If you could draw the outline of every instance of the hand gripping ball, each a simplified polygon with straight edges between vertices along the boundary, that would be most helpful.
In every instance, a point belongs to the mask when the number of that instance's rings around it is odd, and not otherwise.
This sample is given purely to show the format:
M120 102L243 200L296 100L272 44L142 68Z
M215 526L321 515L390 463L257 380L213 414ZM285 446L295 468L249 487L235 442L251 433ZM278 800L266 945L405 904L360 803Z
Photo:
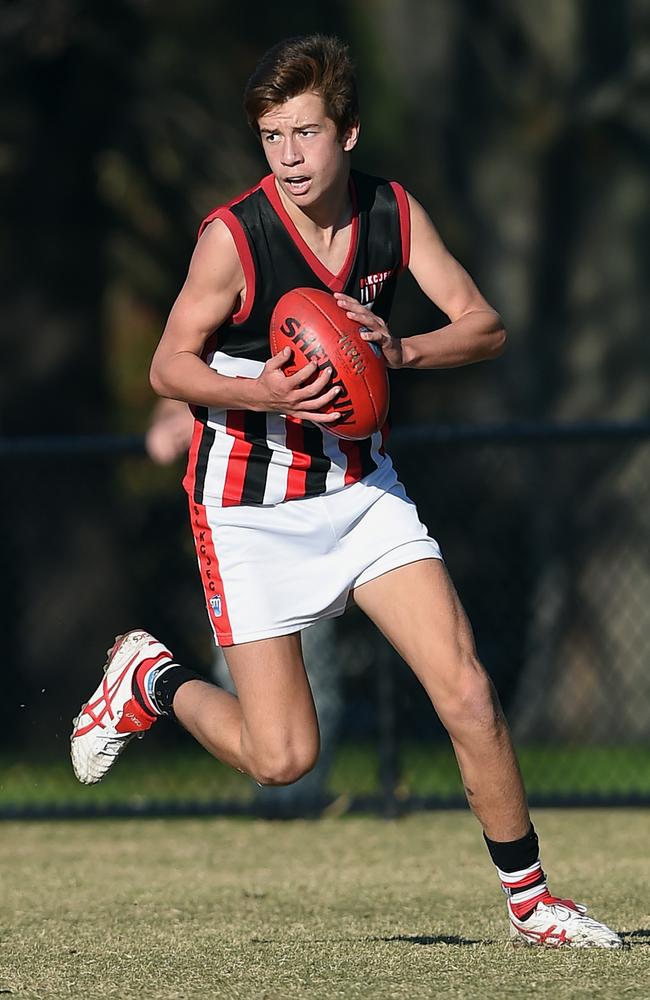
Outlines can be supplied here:
M274 307L270 327L271 353L276 354L288 345L292 351L291 359L282 369L288 377L312 361L316 363L319 371L328 366L333 369L329 387L340 386L340 393L322 412L340 412L339 421L322 427L340 438L355 440L366 438L381 428L387 417L389 402L389 390L387 370L384 358L377 346L361 338L359 324L349 318L330 293L313 288L297 288L283 295Z

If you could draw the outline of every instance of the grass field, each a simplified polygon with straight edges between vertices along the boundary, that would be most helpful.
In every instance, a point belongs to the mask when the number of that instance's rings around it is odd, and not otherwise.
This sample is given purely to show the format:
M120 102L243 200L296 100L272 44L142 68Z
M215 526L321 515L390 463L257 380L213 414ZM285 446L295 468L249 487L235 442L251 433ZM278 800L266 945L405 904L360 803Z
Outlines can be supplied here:
M508 944L504 904L474 819L466 812L427 813L390 823L368 817L285 822L220 819L6 823L0 826L0 993L20 998L104 998L108 1000L200 998L389 1000L432 997L529 998L649 998L650 992L649 814L641 810L539 811L535 817L553 890L583 901L622 933L629 947L623 952L517 950Z

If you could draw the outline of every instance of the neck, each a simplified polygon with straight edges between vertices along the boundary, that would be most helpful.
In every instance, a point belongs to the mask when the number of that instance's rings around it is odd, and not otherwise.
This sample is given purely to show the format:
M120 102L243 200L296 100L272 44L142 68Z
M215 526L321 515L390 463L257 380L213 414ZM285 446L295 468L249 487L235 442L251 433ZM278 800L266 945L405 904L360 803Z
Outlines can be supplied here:
M298 206L286 196L281 187L276 183L276 189L288 215L301 233L316 234L321 238L332 238L336 232L349 223L352 212L352 202L349 189L349 166L337 179L336 183L317 201L303 209Z

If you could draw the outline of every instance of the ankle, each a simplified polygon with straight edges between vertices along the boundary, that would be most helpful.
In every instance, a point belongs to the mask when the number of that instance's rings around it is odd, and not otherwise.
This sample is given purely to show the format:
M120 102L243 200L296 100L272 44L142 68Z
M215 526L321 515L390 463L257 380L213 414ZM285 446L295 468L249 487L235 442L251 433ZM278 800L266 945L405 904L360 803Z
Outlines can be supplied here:
M171 660L168 653L150 660L146 660L138 666L133 675L132 688L134 698L147 713L155 717L165 714L158 701L155 694L155 688L156 682L161 675L175 666Z
M190 681L199 680L205 683L205 678L199 674L176 663L172 663L166 668L160 670L153 680L152 689L152 696L159 713L177 721L173 706L175 696L181 686Z
M488 849L496 868L502 889L508 898L511 911L515 917L523 920L532 913L539 902L549 895L546 879L539 856L539 842L532 823L529 830L525 836L517 840L508 842L495 842L485 837Z

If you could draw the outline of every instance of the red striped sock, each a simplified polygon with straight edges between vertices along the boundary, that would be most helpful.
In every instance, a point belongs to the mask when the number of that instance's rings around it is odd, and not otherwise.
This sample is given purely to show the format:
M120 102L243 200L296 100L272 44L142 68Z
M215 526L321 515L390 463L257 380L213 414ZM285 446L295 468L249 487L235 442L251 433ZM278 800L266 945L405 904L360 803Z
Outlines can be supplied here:
M509 898L512 911L518 919L525 919L542 899L550 895L547 887L545 875L539 858L535 863L524 869L512 872L505 872L497 867L497 871L504 891Z

